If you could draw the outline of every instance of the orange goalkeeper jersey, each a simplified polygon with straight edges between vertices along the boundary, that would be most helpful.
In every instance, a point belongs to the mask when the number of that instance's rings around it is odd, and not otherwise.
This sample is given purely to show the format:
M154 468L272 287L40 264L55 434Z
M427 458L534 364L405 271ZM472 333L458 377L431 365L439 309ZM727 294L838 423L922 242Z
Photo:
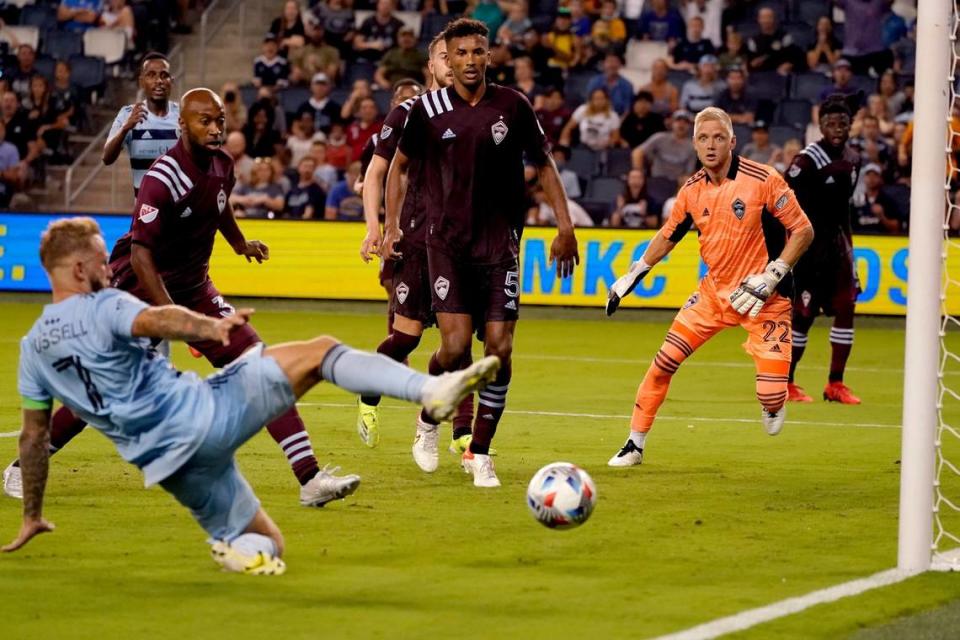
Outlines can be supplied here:
M698 230L701 256L708 269L707 275L721 297L728 298L747 276L764 271L769 261L778 258L789 234L810 225L793 192L774 168L734 155L728 174L721 184L714 184L703 169L693 175L679 191L671 213L662 230L665 237L676 243L693 227ZM784 295L791 295L792 280L788 276L778 289Z

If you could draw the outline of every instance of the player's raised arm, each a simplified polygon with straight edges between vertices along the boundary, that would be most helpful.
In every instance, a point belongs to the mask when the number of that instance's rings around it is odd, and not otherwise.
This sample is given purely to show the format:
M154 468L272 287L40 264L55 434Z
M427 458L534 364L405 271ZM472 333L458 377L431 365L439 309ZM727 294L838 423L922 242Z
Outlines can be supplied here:
M143 103L138 102L123 109L119 112L112 126L103 149L102 158L103 165L111 165L116 161L120 154L127 137L136 125L147 118L147 110Z

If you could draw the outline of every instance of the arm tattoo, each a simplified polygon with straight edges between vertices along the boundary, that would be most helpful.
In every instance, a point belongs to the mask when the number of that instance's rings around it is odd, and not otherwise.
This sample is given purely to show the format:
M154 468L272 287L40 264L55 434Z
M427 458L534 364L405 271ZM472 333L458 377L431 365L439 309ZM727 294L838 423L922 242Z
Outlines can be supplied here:
M166 305L147 309L138 315L134 323L133 331L135 335L168 339L189 342L193 342L211 339L214 335L215 319L199 314L177 305Z
M24 410L24 426L19 443L20 462L23 486L23 512L25 518L36 519L41 518L43 498L48 475L50 431L50 410Z

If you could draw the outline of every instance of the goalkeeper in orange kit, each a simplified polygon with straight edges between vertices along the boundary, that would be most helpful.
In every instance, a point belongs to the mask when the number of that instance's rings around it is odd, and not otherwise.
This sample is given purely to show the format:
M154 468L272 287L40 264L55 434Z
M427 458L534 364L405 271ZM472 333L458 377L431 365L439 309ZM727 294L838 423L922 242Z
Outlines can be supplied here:
M708 269L698 288L677 315L638 390L632 416L630 436L620 451L609 460L611 466L630 466L642 463L645 438L664 400L673 374L693 352L722 329L739 325L749 333L743 348L755 358L757 395L762 407L762 421L768 434L776 435L783 427L791 351L791 269L813 240L813 228L788 185L775 169L733 154L736 141L729 116L722 110L711 107L699 112L694 123L693 142L703 168L692 176L680 190L668 220L653 239L644 254L611 288L606 311L610 316L650 269L666 256L692 227L700 234L700 254Z

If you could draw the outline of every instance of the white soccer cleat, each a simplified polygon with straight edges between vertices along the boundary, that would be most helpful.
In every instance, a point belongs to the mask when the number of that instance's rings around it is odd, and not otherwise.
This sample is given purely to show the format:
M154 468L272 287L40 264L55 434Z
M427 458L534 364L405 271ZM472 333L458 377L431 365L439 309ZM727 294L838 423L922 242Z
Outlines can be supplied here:
M767 433L772 436L779 434L783 427L786 415L786 408L784 405L780 410L774 413L770 412L765 409L762 409L762 419L764 427Z
M469 394L484 388L494 379L500 367L500 360L495 356L487 356L460 371L449 373L433 378L424 386L422 394L422 404L430 416L439 422L448 421L452 419L461 400Z
M628 439L624 445L608 462L608 466L615 467L626 467L640 465L643 459L643 449L636 446L632 439Z
M15 466L15 462L9 465L4 471L3 476L3 489L5 494L10 497L19 500L23 500L22 474L19 466Z
M415 440L412 449L413 457L416 463L424 472L431 473L438 469L439 459L438 446L439 430L438 425L432 425L425 422L418 416Z
M262 551L251 555L245 554L224 541L217 541L212 545L211 552L213 560L225 570L250 575L282 575L287 567L282 559Z
M315 507L322 507L330 501L341 499L355 492L360 483L360 476L353 474L342 476L333 475L338 471L339 466L329 470L326 466L300 489L300 502L302 506Z
M493 461L489 455L471 453L468 449L463 455L461 459L461 465L466 473L473 475L474 483L475 487L492 488L502 486L495 472Z

